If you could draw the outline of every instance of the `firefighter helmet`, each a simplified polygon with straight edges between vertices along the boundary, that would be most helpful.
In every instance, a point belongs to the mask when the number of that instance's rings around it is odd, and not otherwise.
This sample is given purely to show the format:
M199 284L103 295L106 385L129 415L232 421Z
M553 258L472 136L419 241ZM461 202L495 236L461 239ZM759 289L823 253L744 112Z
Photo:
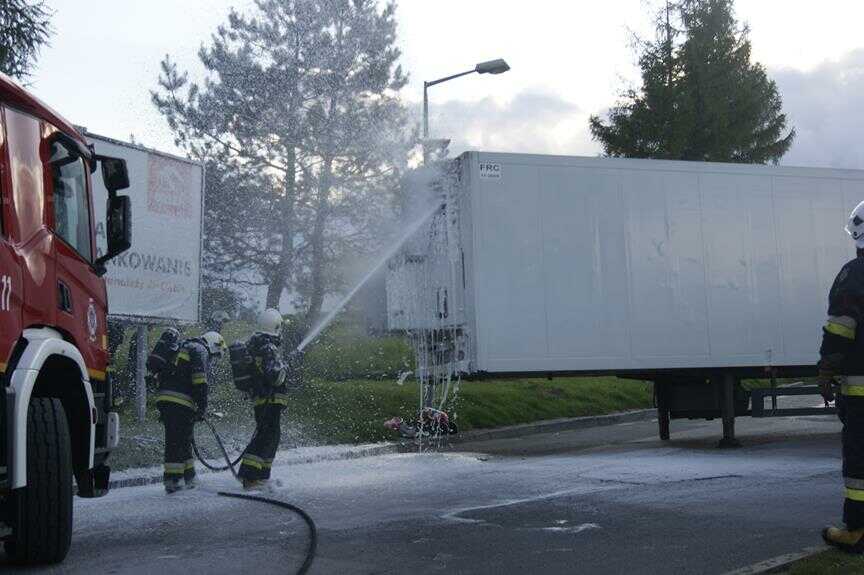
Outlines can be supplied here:
M257 329L259 332L275 336L280 336L283 319L279 311L273 308L267 308L258 316Z
M861 202L850 214L845 230L852 238L855 242L857 248L864 249L864 202Z
M221 357L224 351L227 347L223 337L217 331L209 331L201 335L211 356Z

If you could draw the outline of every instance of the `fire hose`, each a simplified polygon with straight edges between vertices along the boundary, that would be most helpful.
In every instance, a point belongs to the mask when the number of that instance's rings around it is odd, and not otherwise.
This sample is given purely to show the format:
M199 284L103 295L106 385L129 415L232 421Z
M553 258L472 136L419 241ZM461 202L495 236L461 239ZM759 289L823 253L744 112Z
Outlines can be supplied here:
M231 469L231 470L239 464L245 452L244 448L233 462L227 455L227 449L222 447L223 455L227 456L226 465L222 466L216 465L207 461L201 453L196 442L193 435L192 445L194 454L204 467L212 471L219 472ZM212 433L221 447L223 444L221 439L212 423L206 417L202 419L210 429ZM257 429L248 443L251 443L257 434Z
M306 522L309 530L309 541L305 560L297 572L300 575L307 573L313 563L317 548L317 528L311 516L303 509L295 505L276 499L262 496L231 492L219 491L218 495L231 498L241 499L269 504L294 512ZM243 452L233 463L215 426L206 418L202 418L215 438L227 465L221 468L208 463L201 455L193 439L193 446L195 455L204 466L215 471L229 470L236 479L240 479L235 468L236 464L242 458Z

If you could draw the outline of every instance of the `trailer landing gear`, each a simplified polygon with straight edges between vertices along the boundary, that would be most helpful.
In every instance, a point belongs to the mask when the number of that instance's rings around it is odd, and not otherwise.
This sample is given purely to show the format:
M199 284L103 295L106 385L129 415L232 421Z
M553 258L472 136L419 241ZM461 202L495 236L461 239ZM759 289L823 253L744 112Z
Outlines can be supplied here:
M748 414L746 394L739 389L739 380L736 374L730 372L718 373L675 378L666 378L654 381L655 399L660 440L667 442L670 438L670 422L674 419L722 419L722 438L717 444L719 448L734 448L742 446L735 436L735 416Z
M720 376L720 386L721 410L723 433L723 437L718 443L718 448L736 448L742 446L735 436L735 390L738 382L735 376L727 373Z
M660 381L654 383L655 395L655 402L657 407L659 431L659 436L662 441L668 441L670 438L670 421L671 417L668 399L668 386Z

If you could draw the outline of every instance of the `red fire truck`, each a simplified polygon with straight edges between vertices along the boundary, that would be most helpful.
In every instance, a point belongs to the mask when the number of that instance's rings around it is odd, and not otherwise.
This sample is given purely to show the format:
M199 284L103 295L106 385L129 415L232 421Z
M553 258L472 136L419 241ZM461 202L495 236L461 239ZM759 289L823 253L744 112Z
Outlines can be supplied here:
M4 75L0 74L0 307L0 538L11 561L18 563L49 563L63 561L71 542L73 482L80 497L99 497L107 492L110 469L105 463L111 449L117 445L119 429L117 414L112 410L107 348L105 262L130 247L130 198L116 194L129 185L125 161L97 155L72 125ZM90 176L99 166L108 192L106 223L107 251L97 254Z

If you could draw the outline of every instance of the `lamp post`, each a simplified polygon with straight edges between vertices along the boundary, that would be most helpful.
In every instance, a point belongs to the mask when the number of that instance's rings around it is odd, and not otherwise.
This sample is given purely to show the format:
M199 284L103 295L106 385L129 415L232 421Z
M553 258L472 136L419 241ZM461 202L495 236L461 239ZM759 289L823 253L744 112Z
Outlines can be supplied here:
M473 69L431 81L424 81L423 104L423 144L424 164L427 159L427 143L429 136L428 97L428 88L435 85L463 76L475 73L482 74L502 74L510 69L509 65L502 59L498 59L479 63Z

